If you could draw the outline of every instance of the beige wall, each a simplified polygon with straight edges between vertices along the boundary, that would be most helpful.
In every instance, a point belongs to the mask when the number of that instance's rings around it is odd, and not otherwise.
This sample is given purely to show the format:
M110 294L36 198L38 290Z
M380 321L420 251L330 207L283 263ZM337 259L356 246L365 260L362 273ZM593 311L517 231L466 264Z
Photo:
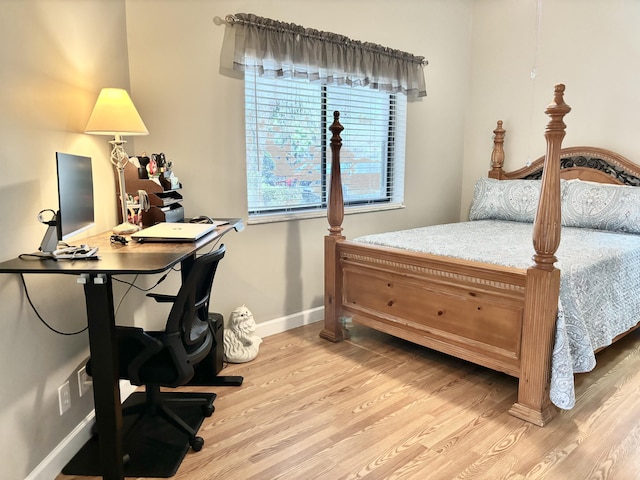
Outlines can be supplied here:
M0 6L0 196L3 200L0 219L0 260L4 261L23 253L36 251L46 229L36 219L37 213L44 208L57 208L55 152L59 151L92 156L97 199L108 199L115 188L108 158L109 146L104 138L81 134L99 90L105 84L127 87L129 79L126 41L124 1L101 1L1 0ZM18 276L0 275L0 317L3 331L0 337L0 393L0 478L24 479L72 430L93 409L92 396L78 397L75 371L87 358L87 335L59 336L42 326L27 303ZM75 331L87 325L82 289L72 277L37 277L25 276L32 298L42 316L53 326L64 331ZM57 388L68 378L72 389L72 408L62 418L58 413ZM96 207L97 224L94 232L108 229L114 218L113 202L104 201Z
M592 0L532 1L484 0L473 4L473 23L470 91L465 130L465 152L461 212L461 218L467 219L475 181L487 174L492 143L491 135L497 119L502 119L507 133L505 144L506 168L513 170L524 166L529 158L534 159L545 153L544 129L548 119L543 110L551 102L555 83L566 84L565 100L573 109L565 118L567 128L563 146L594 145L614 150L638 162L640 118L640 96L637 92L640 84L640 36L637 29L640 24L640 2L633 0ZM529 74L535 65L537 74L533 81Z
M469 66L470 5L468 1L437 1L405 0L402 8L390 9L386 0L353 1L321 0L290 2L270 0L234 1L208 1L136 0L127 2L128 35L132 94L145 111L145 120L151 135L136 140L136 146L147 153L161 151L174 161L175 171L183 184L184 203L187 217L199 214L246 217L246 200L243 81L222 77L218 72L220 50L225 28L214 25L212 17L241 12L248 12L305 26L344 34L355 39L376 42L424 56L431 62L426 68L428 98L408 106L406 205L405 210L347 216L344 223L345 234L350 237L365 233L456 220L458 216L463 149L462 136ZM326 218L248 226L244 232L224 237L229 252L221 265L214 295L215 308L227 317L233 308L246 303L259 323L321 306L323 301L322 238L327 229Z

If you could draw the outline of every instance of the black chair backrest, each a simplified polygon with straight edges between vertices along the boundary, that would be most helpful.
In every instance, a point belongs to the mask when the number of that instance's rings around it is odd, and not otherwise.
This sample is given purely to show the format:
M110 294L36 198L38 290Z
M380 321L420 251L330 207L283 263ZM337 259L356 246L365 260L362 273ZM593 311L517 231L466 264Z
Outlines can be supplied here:
M223 245L215 251L201 255L195 260L174 301L167 322L165 330L166 335L179 333L188 355L191 349L197 349L205 335L208 328L208 309L213 280L217 269L218 264L225 254L225 246Z

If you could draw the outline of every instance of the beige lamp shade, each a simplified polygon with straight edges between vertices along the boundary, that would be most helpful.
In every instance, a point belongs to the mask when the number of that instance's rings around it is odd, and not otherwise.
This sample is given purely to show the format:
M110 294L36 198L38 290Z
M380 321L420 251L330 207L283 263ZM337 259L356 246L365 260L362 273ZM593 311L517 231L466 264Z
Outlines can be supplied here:
M85 129L85 133L92 134L118 136L147 135L148 131L126 90L117 88L103 88L100 93Z

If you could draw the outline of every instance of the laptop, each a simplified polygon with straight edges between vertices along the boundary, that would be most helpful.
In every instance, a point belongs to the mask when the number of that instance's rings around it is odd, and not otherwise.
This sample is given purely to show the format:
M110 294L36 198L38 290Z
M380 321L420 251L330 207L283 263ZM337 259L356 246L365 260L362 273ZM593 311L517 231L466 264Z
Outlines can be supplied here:
M162 222L152 226L131 234L131 239L140 242L194 242L217 229L215 224L191 223L180 223Z

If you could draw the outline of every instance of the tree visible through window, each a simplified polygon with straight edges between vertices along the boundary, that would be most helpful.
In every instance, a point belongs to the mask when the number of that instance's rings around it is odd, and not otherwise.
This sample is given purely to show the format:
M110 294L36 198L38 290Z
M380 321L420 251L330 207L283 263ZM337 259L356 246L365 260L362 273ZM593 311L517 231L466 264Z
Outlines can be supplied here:
M340 121L346 127L342 134L341 167L345 205L402 203L403 191L406 97L362 87L323 85L305 80L260 77L245 71L245 107L248 208L250 216L284 214L326 209L330 169L329 127L333 119L333 111L340 111Z

